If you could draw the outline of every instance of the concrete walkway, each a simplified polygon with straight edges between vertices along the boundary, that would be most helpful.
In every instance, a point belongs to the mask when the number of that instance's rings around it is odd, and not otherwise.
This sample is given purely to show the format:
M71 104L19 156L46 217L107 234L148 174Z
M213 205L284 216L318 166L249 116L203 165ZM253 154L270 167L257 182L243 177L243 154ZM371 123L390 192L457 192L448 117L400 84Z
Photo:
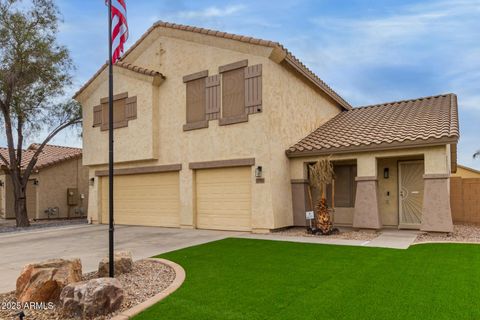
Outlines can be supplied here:
M324 237L319 237L297 236L280 235L272 234L244 234L236 237L239 238L243 238L264 240L285 241L304 243L324 244L337 245L357 246L361 246L365 245L368 241L362 240L354 240L340 239Z
M323 237L292 236L271 234L244 234L236 237L242 238L257 239L265 240L286 241L305 243L310 243L336 245L359 246L377 247L397 249L407 249L415 240L419 233L418 231L404 230L382 230L379 234L379 236L372 240L353 240Z
M55 258L80 258L83 266L83 272L95 271L98 267L99 260L108 255L108 225L84 225L72 227L53 228L15 233L5 233L0 235L0 292L14 291L16 280L25 264ZM191 230L172 228L129 226L116 226L115 239L115 250L130 250L135 260L149 257L166 252L242 234L238 232L232 232L201 230Z
M408 249L411 244L413 243L420 232L412 230L383 230L379 236L365 244L365 246L374 247L378 247L398 249Z

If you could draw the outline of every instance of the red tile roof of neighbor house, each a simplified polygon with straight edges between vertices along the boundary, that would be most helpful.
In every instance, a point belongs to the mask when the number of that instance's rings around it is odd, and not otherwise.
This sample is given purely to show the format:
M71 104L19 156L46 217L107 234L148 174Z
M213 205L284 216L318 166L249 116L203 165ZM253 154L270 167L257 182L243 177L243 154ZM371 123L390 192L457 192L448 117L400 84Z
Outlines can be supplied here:
M196 33L247 43L279 49L284 55L284 60L291 66L296 69L312 83L319 88L335 101L342 107L347 110L351 109L351 105L338 94L312 71L307 67L287 49L283 45L278 42L230 33L209 29L185 25L166 22L162 21L158 21L143 34L140 39L135 42L125 53L116 65L123 67L124 62L122 62L152 31L158 28L167 28ZM100 69L92 78L75 93L74 98L80 94L103 70L106 66L105 63ZM141 68L132 65L130 64L131 68ZM147 70L150 72L155 72L157 71Z
M82 155L82 149L80 148L67 147L63 146L49 145L47 144L43 149L39 156L36 164L34 168L37 170L48 167L61 162L73 159L79 159ZM35 143L30 145L27 149L23 150L21 168L25 169L28 164L36 151L40 145ZM7 148L0 147L0 152L7 160L9 159L8 150ZM0 160L0 166L8 165Z
M313 132L289 148L286 152L287 156L291 157L307 155L326 154L361 151L376 149L402 148L412 146L452 143L457 143L459 136L459 129L457 103L457 98L454 93L392 102L355 108L351 110L342 112L322 125Z

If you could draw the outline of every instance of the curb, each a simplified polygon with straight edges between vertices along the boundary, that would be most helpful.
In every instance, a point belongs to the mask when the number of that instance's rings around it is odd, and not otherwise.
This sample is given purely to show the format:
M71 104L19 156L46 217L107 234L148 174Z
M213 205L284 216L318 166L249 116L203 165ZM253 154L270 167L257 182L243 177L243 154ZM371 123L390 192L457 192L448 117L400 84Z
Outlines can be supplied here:
M186 277L185 270L179 265L171 261L165 259L155 258L147 258L146 260L154 261L162 263L170 267L174 270L176 275L174 280L166 289L152 297L141 303L133 307L122 312L111 319L112 320L125 320L133 318L136 315L150 307L160 301L164 299L178 289L183 283Z
M480 245L480 242L464 241L452 241L440 240L438 241L425 241L412 243L411 245L432 244L473 244Z

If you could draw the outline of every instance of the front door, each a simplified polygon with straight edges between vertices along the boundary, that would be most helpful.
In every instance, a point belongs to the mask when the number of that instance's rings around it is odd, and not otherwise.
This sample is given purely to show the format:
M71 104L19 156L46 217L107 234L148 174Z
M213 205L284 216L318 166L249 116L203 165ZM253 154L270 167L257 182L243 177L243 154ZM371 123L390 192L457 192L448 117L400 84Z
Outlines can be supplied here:
M415 229L419 229L422 221L422 213L424 184L423 178L424 170L424 160L419 161L409 161L399 162L399 228Z

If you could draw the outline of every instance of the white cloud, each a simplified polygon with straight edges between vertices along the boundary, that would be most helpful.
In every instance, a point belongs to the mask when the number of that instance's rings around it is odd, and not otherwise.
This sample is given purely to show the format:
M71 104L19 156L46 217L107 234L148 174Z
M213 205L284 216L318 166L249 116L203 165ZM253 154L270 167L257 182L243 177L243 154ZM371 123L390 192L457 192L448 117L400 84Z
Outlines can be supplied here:
M221 7L213 6L198 10L181 11L176 14L177 17L183 19L205 19L223 17L232 15L240 12L245 9L245 5L229 5L222 8Z

